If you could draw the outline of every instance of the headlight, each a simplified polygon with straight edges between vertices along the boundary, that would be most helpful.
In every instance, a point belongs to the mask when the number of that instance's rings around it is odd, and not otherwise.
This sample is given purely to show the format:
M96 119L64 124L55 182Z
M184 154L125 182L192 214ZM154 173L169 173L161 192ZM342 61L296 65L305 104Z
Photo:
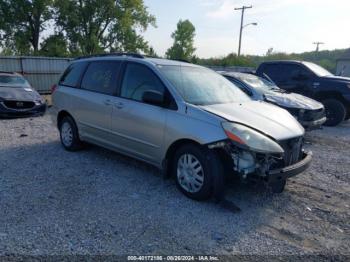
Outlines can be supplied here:
M235 143L239 145L247 147L251 150L255 152L266 153L284 153L284 150L275 142L269 138L262 134L252 129L242 125L234 123L228 122L224 122L222 125L225 132L228 137Z

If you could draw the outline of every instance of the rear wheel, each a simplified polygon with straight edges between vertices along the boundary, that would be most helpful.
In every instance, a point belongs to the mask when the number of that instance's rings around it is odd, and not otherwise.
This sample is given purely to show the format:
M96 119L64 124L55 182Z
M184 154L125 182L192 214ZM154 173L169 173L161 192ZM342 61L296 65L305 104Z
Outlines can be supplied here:
M61 143L66 150L71 151L76 151L82 148L82 143L79 138L78 131L77 127L72 117L68 116L65 116L60 122L59 126Z
M174 157L174 161L172 167L172 173L176 180L177 187L183 194L192 199L197 200L205 200L211 197L213 194L216 181L219 181L218 178L222 179L223 174L222 164L217 154L214 152L202 147L193 144L189 144L183 146L177 150Z
M346 109L344 105L341 101L334 99L329 99L322 101L325 107L327 120L324 125L327 126L336 126L338 125L345 120L346 116Z

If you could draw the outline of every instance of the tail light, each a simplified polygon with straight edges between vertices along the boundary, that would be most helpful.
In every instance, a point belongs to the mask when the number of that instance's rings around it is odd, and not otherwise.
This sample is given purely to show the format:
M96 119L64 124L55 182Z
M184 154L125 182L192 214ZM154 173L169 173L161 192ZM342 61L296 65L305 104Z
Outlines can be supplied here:
M53 94L56 90L58 86L56 85L58 84L54 84L51 88L51 94Z

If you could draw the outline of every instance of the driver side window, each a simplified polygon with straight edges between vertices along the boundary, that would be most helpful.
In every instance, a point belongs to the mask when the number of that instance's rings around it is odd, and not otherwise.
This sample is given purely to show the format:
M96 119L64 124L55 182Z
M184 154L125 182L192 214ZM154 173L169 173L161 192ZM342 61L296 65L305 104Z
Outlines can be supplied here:
M154 73L150 69L143 65L134 63L129 63L126 68L120 94L121 97L138 101L142 102L142 98L145 91L156 91L164 95L165 90L164 86Z

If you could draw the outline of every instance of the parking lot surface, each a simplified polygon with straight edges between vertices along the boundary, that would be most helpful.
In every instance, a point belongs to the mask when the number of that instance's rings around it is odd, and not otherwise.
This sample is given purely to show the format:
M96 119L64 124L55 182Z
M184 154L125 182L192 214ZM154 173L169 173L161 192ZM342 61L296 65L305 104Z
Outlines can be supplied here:
M241 212L234 213L222 208L213 202L194 202L177 191L174 181L162 179L160 171L146 164L107 150L93 146L76 153L67 152L61 147L57 130L51 123L49 116L43 117L0 121L0 254L45 255L93 254L98 255L137 255L235 254L284 255L303 254L350 255L350 121L336 128L328 128L308 133L306 147L315 154L311 168L304 173L289 180L285 192L278 195L270 194L262 185L242 184L233 181L228 185L227 198L241 208Z

